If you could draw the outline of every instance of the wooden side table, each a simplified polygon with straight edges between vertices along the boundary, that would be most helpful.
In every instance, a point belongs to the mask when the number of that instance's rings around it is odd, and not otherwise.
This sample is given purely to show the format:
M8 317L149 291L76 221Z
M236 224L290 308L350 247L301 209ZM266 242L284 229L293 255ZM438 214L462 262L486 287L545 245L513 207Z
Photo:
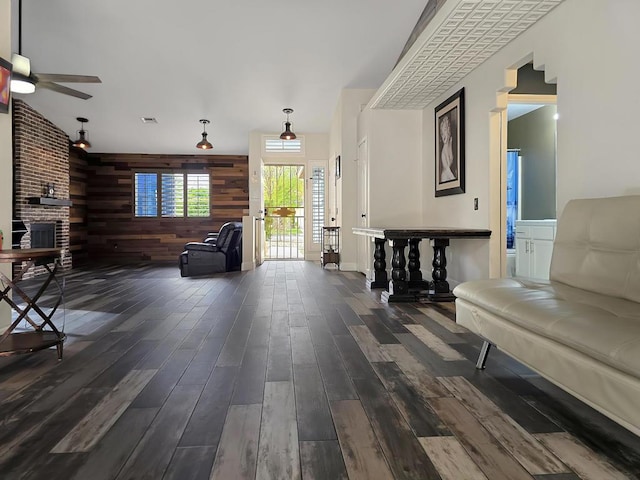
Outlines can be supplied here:
M0 356L7 356L16 354L27 353L56 346L59 361L63 355L63 345L66 335L55 326L52 319L63 298L63 288L55 277L58 269L61 250L53 248L37 248L35 249L16 249L0 250L0 263L26 262L22 269L11 280L0 271L0 279L2 283L0 294L0 302L6 301L18 315L0 337ZM43 265L48 272L36 294L30 297L17 285L27 271L34 265ZM54 305L49 314L45 313L37 303L52 281L57 285L59 293ZM16 327L23 319L33 327L33 331L15 332ZM22 307L15 303L10 294L11 291L21 297L26 305Z

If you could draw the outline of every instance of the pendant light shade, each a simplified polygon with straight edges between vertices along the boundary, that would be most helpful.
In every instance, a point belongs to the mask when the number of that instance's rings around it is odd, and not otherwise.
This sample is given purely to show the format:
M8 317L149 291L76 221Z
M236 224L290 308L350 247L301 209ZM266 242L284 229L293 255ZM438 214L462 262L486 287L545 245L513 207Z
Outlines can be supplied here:
M198 121L203 124L202 140L201 141L197 143L196 148L203 150L213 149L213 146L207 139L206 125L210 123L210 121L206 119L202 119Z
M291 123L289 120L289 116L292 112L293 114L293 109L289 108L282 109L284 110L282 111L286 114L287 118L285 124L285 130L281 133L280 138L280 139L287 140L291 140L296 139L296 135L295 134L291 129Z
M83 129L84 123L88 123L88 119L81 117L76 118L81 124L81 128L78 132L78 137L76 141L71 145L78 148L86 149L91 148L91 143L87 140L86 136L88 132Z

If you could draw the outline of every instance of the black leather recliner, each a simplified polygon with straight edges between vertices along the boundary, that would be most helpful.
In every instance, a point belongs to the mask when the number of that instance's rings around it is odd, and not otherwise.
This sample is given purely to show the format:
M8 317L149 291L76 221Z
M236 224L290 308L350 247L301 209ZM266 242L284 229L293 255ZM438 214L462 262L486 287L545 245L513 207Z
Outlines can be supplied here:
M219 273L240 270L242 259L242 222L228 222L223 225L215 238L210 234L204 242L190 242L185 245L185 249L181 254L179 260L180 271L182 277Z

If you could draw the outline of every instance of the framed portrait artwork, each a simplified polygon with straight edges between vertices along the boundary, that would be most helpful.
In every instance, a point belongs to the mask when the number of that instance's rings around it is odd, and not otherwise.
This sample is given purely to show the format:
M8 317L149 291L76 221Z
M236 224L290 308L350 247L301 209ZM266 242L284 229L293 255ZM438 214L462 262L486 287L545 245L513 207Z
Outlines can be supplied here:
M464 111L464 87L435 108L435 197L457 194L465 192L465 166Z

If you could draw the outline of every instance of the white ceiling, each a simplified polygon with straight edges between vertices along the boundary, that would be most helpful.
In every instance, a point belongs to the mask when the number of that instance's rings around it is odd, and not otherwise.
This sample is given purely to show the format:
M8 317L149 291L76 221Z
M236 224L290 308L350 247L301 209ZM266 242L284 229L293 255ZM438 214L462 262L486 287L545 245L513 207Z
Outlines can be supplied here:
M200 118L212 120L207 129L216 154L247 154L250 130L279 133L284 120L283 107L293 107L293 130L299 133L327 133L342 88L378 88L389 75L427 0L322 0L242 0L232 1L210 0L92 0L23 0L22 54L30 58L33 72L98 75L103 84L66 84L94 96L86 101L42 89L31 95L17 95L74 138L79 125L75 118L82 115L90 120L85 126L93 145L92 152L163 153L195 154L201 131ZM159 124L143 124L139 117L155 117ZM12 0L14 23L17 26L17 0ZM17 51L17 30L14 26L13 51Z

